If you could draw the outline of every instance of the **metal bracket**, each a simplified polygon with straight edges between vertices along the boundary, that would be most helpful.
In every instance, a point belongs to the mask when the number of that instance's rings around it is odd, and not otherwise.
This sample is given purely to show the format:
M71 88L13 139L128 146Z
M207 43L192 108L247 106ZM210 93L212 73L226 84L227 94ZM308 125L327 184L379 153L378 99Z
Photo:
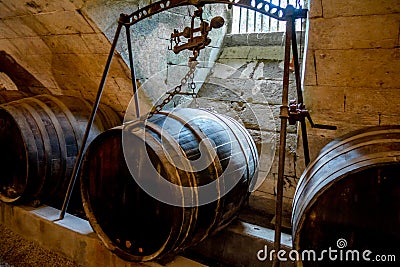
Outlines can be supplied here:
M315 124L312 119L309 112L302 103L298 104L297 104L296 100L292 100L290 101L289 110L289 123L290 125L294 125L297 123L295 122L300 122L306 119L310 122L311 127L314 128L330 130L337 130L336 126L321 124Z
M213 18L210 23L204 21L202 17L203 11L202 7L198 7L198 8L194 13L191 18L191 27L185 27L183 31L181 32L176 29L171 34L170 42L171 46L167 48L172 51L176 54L184 50L191 50L193 53L193 57L190 57L189 61L194 61L199 54L200 50L205 48L206 46L210 44L211 40L208 36L208 33L213 29L219 28L223 26L225 22L223 18L219 16ZM200 26L196 28L195 25L195 21L196 17L200 19ZM187 39L187 43L181 44L181 36ZM199 33L201 34L195 37L195 33ZM172 43L176 43L174 47L172 47Z

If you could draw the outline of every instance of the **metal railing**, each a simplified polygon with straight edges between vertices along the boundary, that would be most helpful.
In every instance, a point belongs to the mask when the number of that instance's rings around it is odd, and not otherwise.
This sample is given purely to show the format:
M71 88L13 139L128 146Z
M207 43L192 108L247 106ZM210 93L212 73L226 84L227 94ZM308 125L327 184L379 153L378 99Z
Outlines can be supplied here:
M285 31L285 21L279 21L275 19L255 11L244 8L233 6L232 11L231 29L231 33L235 34L244 33L253 33L276 32L281 32ZM297 8L304 7L305 0L265 0L271 3L278 6L285 7L290 4ZM296 31L302 31L302 26L300 20L296 25Z

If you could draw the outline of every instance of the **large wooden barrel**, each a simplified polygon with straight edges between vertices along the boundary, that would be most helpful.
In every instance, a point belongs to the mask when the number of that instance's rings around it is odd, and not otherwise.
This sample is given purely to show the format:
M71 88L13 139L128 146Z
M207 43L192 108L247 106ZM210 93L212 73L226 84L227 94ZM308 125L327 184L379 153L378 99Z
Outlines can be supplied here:
M332 258L336 255L336 261L329 258L327 252L321 260L313 261L303 260L303 266L336 266L343 265L347 266L357 264L365 265L368 261L364 259L362 253L367 250L373 251L368 257L373 264L377 254L389 255L394 254L399 258L400 230L400 126L386 126L369 128L354 132L336 140L327 145L305 171L300 180L294 198L292 219L294 248L299 251L316 251L316 257L320 258L323 250L337 250L333 253ZM358 252L359 260L352 260Z
M36 199L45 201L50 200L55 203L60 203L64 196L75 161L92 107L91 102L75 97L63 96L40 95L14 101L0 106L0 194L0 200L7 202L13 202L24 199L29 200ZM101 105L91 132L89 136L88 143L100 133L121 123L121 117L108 106Z
M15 90L0 90L0 104L2 104L17 100L28 97L28 94L25 93L21 91Z
M132 261L145 261L176 253L203 240L206 236L224 227L234 219L241 205L248 196L252 180L257 171L258 159L256 147L248 132L236 121L230 118L203 110L185 108L167 112L162 112L145 121L141 120L125 123L123 127L114 128L103 133L94 140L87 150L81 172L81 191L86 215L95 231L108 248L124 259ZM195 169L201 157L209 159L207 167ZM200 143L209 140L202 151ZM216 193L215 199L206 199ZM169 202L168 196L178 203ZM164 185L165 180L173 186ZM146 162L147 156L151 163ZM187 164L185 169L181 164Z

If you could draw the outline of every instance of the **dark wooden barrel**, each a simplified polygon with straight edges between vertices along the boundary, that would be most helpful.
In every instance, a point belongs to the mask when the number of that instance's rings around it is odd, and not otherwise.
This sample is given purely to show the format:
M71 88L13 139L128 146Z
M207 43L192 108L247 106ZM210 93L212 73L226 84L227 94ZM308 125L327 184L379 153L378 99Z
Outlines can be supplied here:
M86 100L75 97L63 96L40 95L14 101L0 106L0 167L1 171L0 178L0 200L7 202L13 202L23 199L27 200L36 199L45 201L50 200L59 203L63 199L87 123L92 107L91 103ZM93 127L90 133L88 143L100 133L121 123L121 117L108 106L101 105Z
M366 250L372 251L370 257L372 262L374 256L380 253L385 255L396 254L397 260L400 255L398 249L400 240L400 126L387 126L363 129L333 141L324 148L316 159L307 167L300 180L294 198L292 220L294 248L299 251L312 250L317 252L317 259L321 254L322 250L335 249L338 260L331 260L326 253L322 261L303 261L303 266L331 266L360 264L364 266L367 262L362 257L362 252ZM351 250L358 250L360 261L349 261L353 258ZM343 254L343 260L339 260L341 250Z
M124 259L132 261L146 261L176 253L203 240L206 236L224 227L234 219L241 205L248 196L249 187L257 171L258 157L256 147L247 130L236 121L230 118L203 110L184 108L169 112L162 112L145 121L136 121L125 123L123 127L114 128L103 133L94 140L87 150L81 171L81 191L86 215L95 231L108 248ZM203 156L207 157L215 152L214 156L206 168L195 170L193 162L201 158L200 142L206 139L211 140L216 146L206 146ZM201 191L201 186L210 185L219 194L214 201L201 203L208 191ZM143 182L151 184L151 189L158 192L157 199L142 188ZM176 167L186 159L190 160L192 170ZM154 179L155 176L176 186L169 188ZM182 204L178 205L164 201L163 196L169 196ZM152 167L145 162L147 155L151 162ZM166 157L163 148L168 152L171 162ZM232 189L223 191L233 184Z
M28 94L25 93L21 91L15 90L0 90L0 104L2 104L17 100L28 97Z

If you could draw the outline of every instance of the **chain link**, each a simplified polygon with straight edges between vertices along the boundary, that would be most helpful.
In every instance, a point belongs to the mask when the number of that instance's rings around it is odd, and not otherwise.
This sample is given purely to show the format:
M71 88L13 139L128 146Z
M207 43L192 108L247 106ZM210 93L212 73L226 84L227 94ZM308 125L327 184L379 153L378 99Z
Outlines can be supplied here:
M191 80L190 87L193 91L194 90L196 86L194 82L193 83L194 76L194 72L195 72L198 61L194 60L193 61L189 61L188 66L189 64L189 70L183 78L181 79L180 84L175 87L172 91L168 92L168 96L159 104L153 107L148 116L148 118L150 118L155 114L160 112L163 108L167 104L172 101L173 97L181 92L184 85L187 84L188 80Z

